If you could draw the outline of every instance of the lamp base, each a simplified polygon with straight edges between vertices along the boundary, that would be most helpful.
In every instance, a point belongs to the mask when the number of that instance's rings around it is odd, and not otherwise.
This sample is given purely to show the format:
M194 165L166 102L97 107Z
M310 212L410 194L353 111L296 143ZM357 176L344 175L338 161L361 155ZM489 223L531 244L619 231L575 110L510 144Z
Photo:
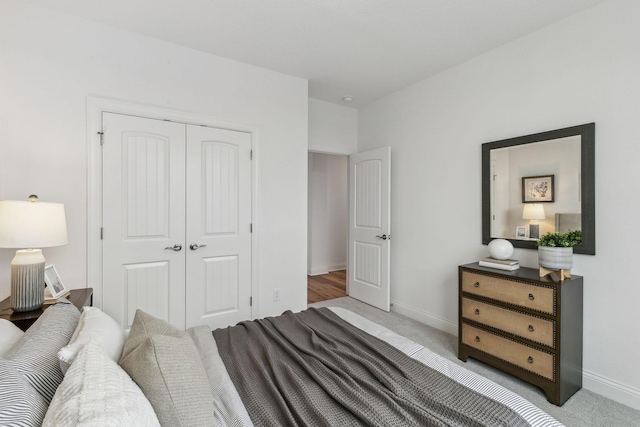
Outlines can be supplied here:
M529 238L536 239L537 239L540 237L539 232L539 224L530 224L529 227Z
M33 249L29 250L21 250L17 251L11 265L11 288L10 305L14 312L22 312L31 311L40 308L44 301L44 278L45 260L40 249Z

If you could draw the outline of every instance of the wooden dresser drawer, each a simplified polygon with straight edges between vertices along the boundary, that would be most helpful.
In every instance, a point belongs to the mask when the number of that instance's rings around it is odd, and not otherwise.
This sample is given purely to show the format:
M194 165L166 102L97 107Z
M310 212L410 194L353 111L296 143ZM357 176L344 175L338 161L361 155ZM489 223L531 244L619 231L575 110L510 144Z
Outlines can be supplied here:
M534 373L551 380L554 379L554 370L553 355L504 338L463 323L462 326L462 342L467 345L482 351Z
M555 348L554 335L554 322L544 319L513 311L463 297L462 300L462 314L464 318L496 328L545 345Z
M554 289L519 282L486 275L477 274L466 271L462 273L462 291L473 294L509 303L550 314L555 314L554 305Z

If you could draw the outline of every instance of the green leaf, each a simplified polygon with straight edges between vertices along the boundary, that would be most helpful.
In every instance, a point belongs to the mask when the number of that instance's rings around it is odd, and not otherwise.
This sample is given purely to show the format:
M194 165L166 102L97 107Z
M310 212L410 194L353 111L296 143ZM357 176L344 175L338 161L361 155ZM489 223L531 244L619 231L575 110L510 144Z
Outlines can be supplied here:
M569 230L568 232L562 233L556 232L552 233L548 233L540 237L537 242L538 246L553 247L572 247L576 245L581 243L581 230Z

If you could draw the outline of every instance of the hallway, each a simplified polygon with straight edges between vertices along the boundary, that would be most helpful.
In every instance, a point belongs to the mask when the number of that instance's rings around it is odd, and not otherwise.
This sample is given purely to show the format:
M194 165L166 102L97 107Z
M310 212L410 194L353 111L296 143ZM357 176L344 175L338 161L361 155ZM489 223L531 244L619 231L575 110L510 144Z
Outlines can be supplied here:
M308 276L308 304L347 296L346 289L346 270L336 270L322 275Z

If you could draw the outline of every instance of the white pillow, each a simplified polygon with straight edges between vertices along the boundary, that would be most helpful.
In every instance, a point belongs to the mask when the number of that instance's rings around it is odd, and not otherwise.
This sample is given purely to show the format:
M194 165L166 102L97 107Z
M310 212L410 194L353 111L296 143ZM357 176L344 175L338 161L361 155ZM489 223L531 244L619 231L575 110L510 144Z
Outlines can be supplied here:
M4 319L0 319L0 356L4 354L13 347L16 342L21 338L24 333L21 329L14 325L11 321Z
M91 340L81 349L57 390L47 411L42 426L160 426L157 417L151 405L140 389L120 366L108 356L102 346Z
M64 347L58 352L58 356L62 372L65 374L69 366L74 360L76 356L82 348L89 340L93 340L97 343L102 346L111 359L117 362L120 358L126 337L123 330L116 321L96 307L84 307L77 327L68 345Z

